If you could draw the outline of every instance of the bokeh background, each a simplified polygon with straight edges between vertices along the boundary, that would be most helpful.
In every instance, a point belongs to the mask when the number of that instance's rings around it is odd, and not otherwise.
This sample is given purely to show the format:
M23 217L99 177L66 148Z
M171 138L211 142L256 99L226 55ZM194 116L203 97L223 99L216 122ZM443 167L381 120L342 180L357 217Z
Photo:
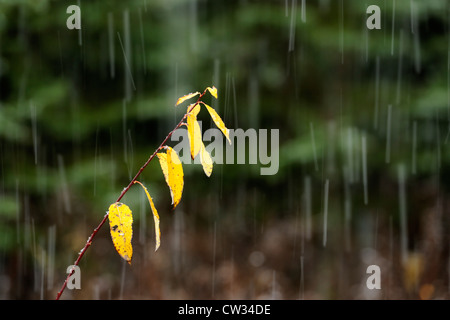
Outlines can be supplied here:
M114 250L107 224L102 227L81 262L81 290L65 290L61 299L444 299L449 297L449 204L450 64L449 1L383 0L366 1L346 0L216 0L212 1L164 0L95 1L1 0L0 5L0 299L54 299L76 257L110 205L185 112L184 107L174 108L177 97L215 85L220 99L204 98L220 113L229 129L279 129L279 170L276 175L260 176L260 164L215 164L211 178L205 176L200 165L185 165L185 188L180 205L171 212L170 194L156 160L139 177L153 196L161 218L162 247L154 253L154 227L148 202L140 188L133 187L122 200L134 211L133 263L129 267ZM367 290L367 266L378 265L381 271L381 290ZM381 29L369 30L366 25L368 5L379 5L381 12ZM68 5L81 7L81 31L66 28ZM199 113L205 129L210 124L207 113Z

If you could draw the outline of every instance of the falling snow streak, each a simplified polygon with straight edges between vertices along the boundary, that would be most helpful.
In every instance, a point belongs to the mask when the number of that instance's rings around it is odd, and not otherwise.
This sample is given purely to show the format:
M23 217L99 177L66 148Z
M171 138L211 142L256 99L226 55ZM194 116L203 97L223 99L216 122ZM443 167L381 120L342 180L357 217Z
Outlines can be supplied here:
M387 123L386 128L386 145L385 162L388 163L390 162L391 142L391 119L392 105L388 105Z
M190 31L189 33L190 39L191 50L195 52L198 48L198 42L197 38L198 30L198 9L197 0L193 0L191 1L190 2L190 9L189 7L190 13L189 15L190 19L190 27L189 25Z
M348 177L349 183L353 183L355 179L354 168L354 164L353 143L353 137L352 128L348 127L350 128L347 128L347 147Z
M417 159L416 161L417 155L416 157L417 151L417 121L414 121L413 124L413 128L412 147L412 174L415 175L417 171L416 170L416 165Z
M249 95L249 111L250 127L255 128L259 128L259 123L260 113L259 108L260 104L259 97L260 96L259 83L257 77L253 75L253 76L250 77L248 87L250 88L248 89Z
M44 298L44 287L45 271L46 253L44 248L42 245L42 243L40 243L40 254L39 258L41 263L40 268L40 279L39 284L40 300L43 300Z
M349 171L348 167L343 168L344 198L344 222L345 244L345 248L348 253L351 248L351 236L350 238L351 230L352 208L351 196L351 192L349 176Z
M413 39L414 59L414 65L416 73L420 73L421 71L421 50L420 37L417 18L417 10L416 5L414 0L410 0L411 22L411 31Z
M21 213L20 210L17 210L16 217L16 241L17 245L19 245L21 241L20 214ZM16 207L19 208L20 208L20 204L19 185L19 181L16 177L15 186L15 197ZM1 153L1 148L0 150L0 155Z
M450 31L449 33L448 46L447 51L448 49L447 58L447 110L448 128L448 132L445 140L445 144L447 143L450 133ZM450 21L450 16L449 19Z
M184 250L185 252L184 245L184 216L183 211L179 211L174 217L173 226L174 231L171 243L172 243L171 250L172 252L171 259L173 267L173 271L176 273L179 273L183 271L184 261Z
M220 78L221 80L220 73L220 60L216 58L214 61L213 70L213 79L212 84L213 82L216 88L220 88ZM219 110L218 105L218 100L213 98L211 106L216 110ZM178 97L178 94L175 96Z
M83 28L79 28L78 31L78 42L79 46L82 46L82 32ZM78 7L82 7L80 5L80 0L77 0L77 3Z
M306 21L306 0L302 0L301 7L301 19L304 24Z
M131 181L132 175L132 174L134 171L133 167L134 159L133 140L131 136L131 131L129 128L127 131L127 141L128 139L127 148L128 159L127 163L128 171L128 176Z
M415 69L416 73L421 73L421 46L420 42L419 31L416 31L413 36L414 40L414 61Z
M135 91L136 89L133 78L130 65L128 61L126 51L124 48L120 35L119 31L117 34L122 50L124 56L125 66L125 96L127 100L127 101L131 99L131 96L130 81Z
M300 258L300 290L299 299L304 300L304 258L302 255Z
M114 24L113 15L110 11L108 14L108 42L109 56L110 72L110 76L113 80L115 77L115 60L114 31ZM120 35L119 38L120 40Z
M312 234L312 206L311 185L311 178L308 176L304 178L304 199L306 215L306 239L310 241Z
M277 288L276 277L276 272L277 271L273 270L272 275L272 288L271 299L274 300L276 299Z
M121 276L120 287L119 300L123 300L124 291L126 275L126 266L125 262L122 262L122 269Z
M399 42L398 63L397 78L396 99L396 105L400 104L401 100L401 95L402 79L403 59L403 31L402 28L399 32Z
M362 24L364 25L362 29L363 29L364 37L364 51L365 61L367 64L369 57L369 29L365 26L365 22Z
M139 228L139 243L144 246L146 239L147 226L146 219L146 195L142 193L140 199L139 203L140 207Z
M37 142L37 133L36 114L36 108L34 104L30 101L30 111L31 117L32 135L33 143L34 157L34 161L37 166L38 149Z
M233 76L231 79L233 97L233 101L234 117L234 122L235 128L237 128L239 127L238 120L237 103L237 97L236 90L235 79Z
M63 60L62 54L61 43L60 31L58 31L58 45L59 53L60 63L61 73L62 77L64 77L64 73Z
M213 257L212 276L212 291L211 293L213 298L215 295L215 289L216 263L216 242L217 228L217 224L215 220L214 224L213 237Z
M61 154L58 154L57 159L60 178L60 184L62 193L64 208L66 212L67 213L71 213L70 195L69 192L67 180L66 176L66 172L63 158Z
M379 58L377 55L376 62L376 70L375 89L375 95L374 118L374 129L377 129L378 127L378 123L379 103L379 90L380 70L380 63Z
M314 159L315 170L318 171L318 164L316 148L314 133L313 123L311 121L310 124L310 130L312 143Z
M291 9L291 14L289 38L289 47L288 52L290 52L294 51L295 41L295 34L296 16L296 12L297 0L292 0Z
M95 197L96 193L97 175L97 171L98 153L98 142L99 126L97 122L96 136L95 140L95 144L94 163L94 173L93 178L94 176L93 189L93 194Z
M394 35L395 27L395 0L393 0L393 6L392 15L391 28L392 32L391 33L391 54L393 57L394 53L394 47L395 33Z
M226 74L226 83L225 88L224 103L225 107L224 114L224 119L228 119L228 112L231 108L230 105L231 95L233 98L233 116L234 122L233 126L237 128L239 127L238 123L237 104L237 99L235 85L234 77L228 72Z
M123 13L123 26L124 38L123 45L121 40L119 36L121 46L123 51L125 62L124 68L125 68L124 72L125 80L124 78L125 88L125 97L127 101L130 101L132 96L131 85L132 85L134 90L136 90L132 74L132 60L130 34L130 28L129 11L125 10Z
M341 64L344 64L344 0L340 0L339 19L339 45L341 56Z
M410 21L411 33L413 33L414 34L416 30L417 19L416 16L414 0L410 0Z
M328 201L329 185L329 181L327 178L325 183L324 190L324 209L323 228L323 246L326 247L327 241L327 230L328 210Z
M436 125L435 123L436 133L436 149L437 163L436 163L438 175L439 177L439 172L441 168L441 143L440 132L439 119L437 111L435 116L436 118Z
M126 122L127 116L127 106L126 101L127 100L123 99L122 104L122 134L123 146L123 150L124 162L127 163L128 163L128 157L127 153L128 147L127 148L128 141L126 131L127 133L127 126Z
M48 290L52 290L54 286L54 280L55 258L55 254L56 232L56 225L53 225L48 228L48 236L47 257L47 288Z
M362 160L363 178L364 198L364 204L368 205L368 191L367 164L367 157L366 136L364 136L366 135L362 136Z
M400 239L401 257L402 263L406 262L407 258L407 247L408 243L407 224L407 219L406 196L406 188L405 184L406 184L405 168L403 164L398 166L398 186L399 197L398 195L399 203L400 229Z
M141 47L142 51L143 63L144 75L146 75L147 67L146 54L144 36L144 30L142 20L142 14L140 8L138 12L139 14L139 23L140 29Z

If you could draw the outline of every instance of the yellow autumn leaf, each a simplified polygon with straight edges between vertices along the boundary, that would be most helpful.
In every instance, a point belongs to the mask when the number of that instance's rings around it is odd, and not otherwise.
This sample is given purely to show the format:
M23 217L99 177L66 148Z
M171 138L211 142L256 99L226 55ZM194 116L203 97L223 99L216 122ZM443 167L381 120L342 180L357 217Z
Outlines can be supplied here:
M160 229L159 224L160 226L160 219L157 211L153 201L147 189L142 183L138 181L134 181L134 183L137 183L142 186L147 196L152 212L154 220L155 226L155 232L156 240L155 251L157 251L160 246L160 235L161 237Z
M177 153L171 147L167 147L167 152L168 177L170 187L172 191L173 195L173 208L175 208L178 204L181 199L184 183L184 175L182 165Z
M208 111L212 119L216 125L222 132L225 136L230 144L231 144L231 141L229 137L229 131L226 127L222 119L221 118L213 108L202 102L204 104Z
M182 165L180 160L176 152L170 147L166 146L166 153L157 153L157 156L160 162L161 168L163 172L166 182L169 187L172 200L173 208L175 208L178 204L181 199L184 183L184 177Z
M158 157L163 174L166 182L169 187L170 192L172 200L172 204L173 202L173 195L172 191L170 187L169 181L167 158L167 154L165 153L157 153L157 157Z
M193 92L195 93L190 93L181 97L177 100L176 105L177 106L187 100L190 99L195 96L200 94L200 92Z
M209 178L211 174L213 169L213 162L211 157L209 153L206 149L203 143L203 141L201 144L200 159L203 169L205 173Z
M196 117L194 114L188 114L187 117L187 125L188 135L190 143L190 147L191 155L192 159L194 159L200 151L202 142L201 129Z
M217 97L217 89L213 86L211 87L207 87L207 89L213 97L217 99L218 95Z
M110 205L108 215L110 227L110 232L112 240L117 252L131 265L132 254L133 252L131 243L132 235L132 221L133 223L132 212L128 206L119 202L117 202Z

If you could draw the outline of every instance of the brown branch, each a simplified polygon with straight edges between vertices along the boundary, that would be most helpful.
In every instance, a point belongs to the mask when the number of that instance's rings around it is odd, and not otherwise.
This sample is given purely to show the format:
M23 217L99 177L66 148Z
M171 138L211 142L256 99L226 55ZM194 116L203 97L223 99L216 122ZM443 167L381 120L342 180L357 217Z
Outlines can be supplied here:
M201 93L196 102L192 106L184 115L180 121L170 133L165 138L160 145L148 159L140 169L135 176L130 182L127 187L123 189L120 195L115 202L119 202L122 198L128 191L143 171L153 159L160 150L163 149L166 143L177 129L179 129L183 124L185 119L190 112L199 104L201 99L206 93L207 88L203 93ZM108 217L109 212L107 212L102 220L99 224L93 231L86 242L85 246L83 248L79 253L78 257L74 263L72 269L69 273L56 297L56 300L59 300L67 285L68 281L74 272L74 266L78 266L80 261L91 244L93 239L103 225L106 221Z

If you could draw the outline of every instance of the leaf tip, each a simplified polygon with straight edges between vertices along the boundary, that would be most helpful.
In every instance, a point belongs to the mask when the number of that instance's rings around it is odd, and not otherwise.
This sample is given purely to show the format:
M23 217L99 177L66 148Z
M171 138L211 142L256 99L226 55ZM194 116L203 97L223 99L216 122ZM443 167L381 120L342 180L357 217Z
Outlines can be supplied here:
M212 96L217 99L218 97L217 92L217 88L214 87L216 86L211 86L213 87L207 87L207 89Z
M183 96L179 98L178 99L175 105L176 106L177 106L187 100L195 96L200 94L200 92L193 92L195 93L190 93Z
M203 145L200 152L200 158L203 169L207 177L210 177L213 169L213 162L211 157L209 153Z

